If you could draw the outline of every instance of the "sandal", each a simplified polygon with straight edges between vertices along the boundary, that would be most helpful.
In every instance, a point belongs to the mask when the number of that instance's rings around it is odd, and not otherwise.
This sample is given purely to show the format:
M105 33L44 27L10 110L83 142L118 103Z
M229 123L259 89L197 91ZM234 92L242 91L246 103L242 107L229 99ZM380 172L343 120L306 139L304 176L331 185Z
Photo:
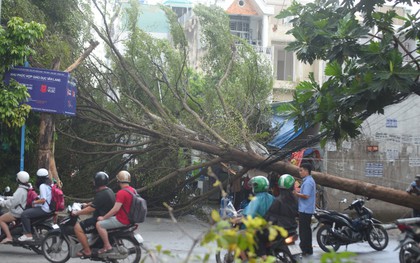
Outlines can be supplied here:
M8 244L13 242L13 240L8 238L4 238L0 243L1 244Z
M77 256L78 257L89 258L93 255L91 254L86 254L83 249L81 250L76 254Z
M112 247L107 249L105 248L101 248L103 249L98 250L98 254L100 254L107 253L107 252L112 250Z

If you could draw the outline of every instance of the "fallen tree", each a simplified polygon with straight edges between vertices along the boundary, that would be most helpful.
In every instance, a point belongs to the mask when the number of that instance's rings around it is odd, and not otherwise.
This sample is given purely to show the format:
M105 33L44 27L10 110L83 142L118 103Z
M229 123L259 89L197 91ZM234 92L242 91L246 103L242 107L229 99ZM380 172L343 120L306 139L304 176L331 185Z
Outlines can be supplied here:
M269 137L263 132L267 131L270 108L266 99L273 88L269 64L246 43L230 34L228 18L221 8L197 6L195 10L197 17L190 23L195 33L200 23L204 51L197 62L201 70L195 70L188 57L188 41L182 27L176 22L177 18L170 10L163 8L168 18L172 36L171 41L155 39L137 27L140 7L135 4L128 9L103 1L92 1L101 17L103 27L96 21L88 21L98 36L109 49L106 57L113 62L101 62L99 58L85 67L86 71L78 72L79 78L88 80L80 87L78 111L78 118L99 127L105 127L104 136L81 138L71 122L59 131L73 139L92 146L102 146L104 150L91 152L87 149L71 149L73 153L105 156L99 161L105 165L112 160L120 160L120 168L129 169L142 184L139 190L148 196L148 200L157 199L156 203L162 202L159 197L175 188L179 183L183 183L188 173L213 163L222 162L241 166L245 169L254 168L297 176L297 167L287 162L259 154L251 145L257 140L263 141ZM420 200L401 191L332 175L313 172L316 182L321 185L408 207L419 207ZM190 165L192 157L199 157L203 163ZM116 19L119 15L124 17L125 24L117 23ZM116 33L125 26L125 33ZM184 210L190 203L178 208ZM121 12L114 15L113 11Z

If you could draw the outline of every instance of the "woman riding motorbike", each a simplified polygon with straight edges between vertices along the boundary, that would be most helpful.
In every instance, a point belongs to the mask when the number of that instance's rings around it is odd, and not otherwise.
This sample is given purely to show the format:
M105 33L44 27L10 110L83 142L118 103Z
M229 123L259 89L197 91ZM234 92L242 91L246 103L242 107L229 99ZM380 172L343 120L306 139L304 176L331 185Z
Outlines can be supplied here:
M250 203L245 208L242 214L245 217L250 216L253 218L258 217L256 216L264 217L272 204L275 198L268 192L269 187L269 183L268 179L264 176L254 176L249 182L250 186L251 184L253 194L255 194ZM257 241L256 252L257 256L265 258L267 254L267 250L265 245L266 241L264 237L266 235L258 233L256 243ZM235 223L239 223L242 219L241 217L233 220ZM246 255L242 255L242 258L245 259Z
M271 222L275 225L281 226L289 232L295 233L297 228L298 206L298 201L293 192L294 188L295 180L290 174L283 174L278 181L278 185L280 189L279 194L276 198L268 211L265 216L266 220Z
M0 216L0 226L2 230L6 236L0 243L3 244L12 243L13 239L8 226L8 223L12 222L21 217L22 212L23 212L26 205L27 193L30 186L28 182L30 177L26 171L19 171L16 176L16 180L18 184L18 187L14 193L12 197L9 197L5 200L0 200L0 206L8 208L10 211Z
M42 168L37 171L37 178L36 185L40 192L39 199L33 202L33 207L25 210L21 216L21 220L23 228L23 235L17 239L22 242L27 241L32 241L33 239L31 231L31 218L43 216L48 214L52 212L49 206L52 197L51 188L52 181L48 176L48 169Z

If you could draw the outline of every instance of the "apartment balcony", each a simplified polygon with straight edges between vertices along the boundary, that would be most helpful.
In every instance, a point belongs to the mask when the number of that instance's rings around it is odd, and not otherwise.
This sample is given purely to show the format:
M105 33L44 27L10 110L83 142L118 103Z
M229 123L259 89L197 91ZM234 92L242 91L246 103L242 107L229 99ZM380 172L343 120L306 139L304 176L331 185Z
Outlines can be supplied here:
M280 102L289 101L293 100L293 95L295 88L296 87L298 83L293 81L278 80L274 80L273 91L273 99L272 97L273 102Z

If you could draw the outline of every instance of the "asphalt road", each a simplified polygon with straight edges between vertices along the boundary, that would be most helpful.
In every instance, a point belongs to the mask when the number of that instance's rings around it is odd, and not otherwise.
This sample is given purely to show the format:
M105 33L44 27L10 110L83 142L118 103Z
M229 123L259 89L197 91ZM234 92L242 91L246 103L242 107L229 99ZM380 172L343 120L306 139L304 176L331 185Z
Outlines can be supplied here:
M160 244L163 250L170 251L171 256L160 254L159 257L164 262L176 263L184 261L194 243L194 240L199 240L201 236L207 229L207 224L192 216L188 216L178 219L178 224L166 219L147 218L146 222L140 225L139 231L145 240L144 244L147 248L156 250ZM356 257L352 258L352 262L377 263L393 263L398 262L398 251L393 250L397 247L398 230L389 230L390 240L389 244L384 251L376 251L371 248L367 242L350 245L347 247L347 251L356 252ZM0 245L0 263L28 263L32 262L41 263L48 262L42 255L38 255L31 251L9 245ZM211 253L210 262L214 263L214 247L202 247L198 245L193 250L190 262L204 262L196 257L202 257L207 253ZM319 262L323 254L322 250L318 247L315 238L313 239L314 249L314 255L302 259L302 263ZM143 250L142 259L146 258L145 263L155 262ZM69 263L91 262L88 260L84 260L77 258L68 260ZM346 247L341 247L338 252L346 251Z

